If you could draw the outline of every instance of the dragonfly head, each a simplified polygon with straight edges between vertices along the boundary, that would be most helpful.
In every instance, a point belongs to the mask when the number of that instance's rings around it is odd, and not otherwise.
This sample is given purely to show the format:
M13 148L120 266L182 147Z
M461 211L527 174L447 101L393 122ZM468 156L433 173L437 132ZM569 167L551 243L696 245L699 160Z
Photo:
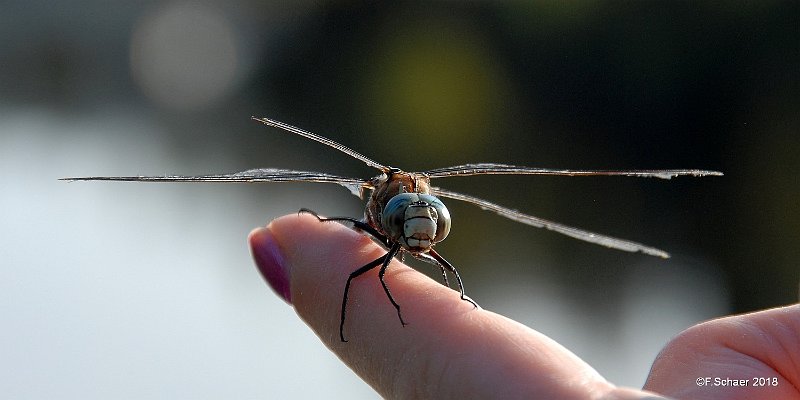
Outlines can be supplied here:
M437 197L428 194L414 193L401 193L391 198L382 211L381 222L383 230L391 240L397 241L407 250L413 254L426 252L435 244L445 239L449 233L451 226L451 220L449 212L444 204Z

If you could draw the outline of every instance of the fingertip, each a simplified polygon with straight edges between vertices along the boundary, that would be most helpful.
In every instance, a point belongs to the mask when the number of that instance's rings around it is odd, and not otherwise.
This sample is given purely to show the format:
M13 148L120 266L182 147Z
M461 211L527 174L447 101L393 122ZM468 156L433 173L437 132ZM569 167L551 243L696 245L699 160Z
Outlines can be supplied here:
M272 290L288 303L292 304L290 271L286 263L285 258L279 244L268 227L262 228L253 229L248 236L248 241L255 264L260 273Z
M347 249L338 248L331 243L337 243L336 235L325 234L332 228L345 228L337 224L322 224L315 217L300 213L287 215L271 221L267 226L253 229L248 236L248 243L251 249L251 254L258 270L273 291L289 304L295 304L292 294L292 287L308 285L310 281L304 277L322 277L321 275L309 274L306 265L324 265L326 260L310 261L308 255L321 255L335 259L344 258L341 253ZM297 269L294 274L292 269Z

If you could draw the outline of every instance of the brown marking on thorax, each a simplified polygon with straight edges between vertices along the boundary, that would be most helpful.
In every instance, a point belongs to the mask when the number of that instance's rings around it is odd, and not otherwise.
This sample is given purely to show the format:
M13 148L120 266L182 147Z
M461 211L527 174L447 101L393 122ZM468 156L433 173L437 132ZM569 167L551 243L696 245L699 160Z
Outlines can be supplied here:
M430 178L426 175L421 173L407 172L396 170L386 172L388 178L383 181L383 175L372 179L372 183L374 188L367 202L365 213L365 217L368 224L377 229L380 233L385 234L385 232L381 225L381 215L384 208L391 198L400 193L413 193L430 194Z

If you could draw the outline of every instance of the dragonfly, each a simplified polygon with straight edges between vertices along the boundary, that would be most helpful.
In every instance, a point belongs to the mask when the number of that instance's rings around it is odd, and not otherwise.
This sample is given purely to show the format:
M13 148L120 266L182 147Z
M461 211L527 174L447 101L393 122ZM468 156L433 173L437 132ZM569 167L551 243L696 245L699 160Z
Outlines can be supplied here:
M430 185L431 180L443 178L480 175L545 175L568 176L621 176L668 179L679 176L722 176L722 172L699 169L615 170L550 169L493 163L476 163L433 169L422 172L409 172L379 163L338 142L294 126L273 119L252 117L255 121L323 144L348 155L379 171L379 175L366 179L339 176L321 172L268 168L251 169L239 173L191 176L172 175L158 176L98 176L62 178L67 181L201 182L310 182L339 184L364 201L367 192L364 218L340 217L323 217L308 209L300 209L301 213L310 213L322 222L339 222L367 235L387 250L385 254L350 273L345 284L340 315L340 341L347 342L344 332L349 290L352 280L379 266L379 280L388 299L395 309L402 326L407 325L401 311L384 279L385 272L393 258L403 259L405 254L437 266L442 274L443 284L449 288L448 271L455 278L461 300L468 302L477 308L478 304L465 295L464 286L458 270L435 250L433 246L447 238L451 228L451 215L440 197L466 202L520 223L549 230L584 241L628 252L637 252L661 258L669 258L669 254L662 250L631 241L591 232L537 217L479 198Z

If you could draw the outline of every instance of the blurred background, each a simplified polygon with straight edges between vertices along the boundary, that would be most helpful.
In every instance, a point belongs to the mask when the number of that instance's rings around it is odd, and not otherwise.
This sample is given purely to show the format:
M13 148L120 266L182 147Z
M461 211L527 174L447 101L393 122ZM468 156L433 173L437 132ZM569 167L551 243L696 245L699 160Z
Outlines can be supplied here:
M611 250L519 224L450 200L453 234L437 249L459 268L469 294L484 307L523 322L562 343L616 384L641 387L655 355L673 335L702 320L797 302L798 291L800 129L800 2L504 2L368 4L357 2L155 1L127 3L11 1L0 4L0 343L0 390L7 398L376 398L376 394L338 361L264 283L253 267L245 240L249 230L303 206L330 215L361 216L364 204L339 186L318 184L201 184L69 183L56 180L66 176L230 173L257 167L293 168L368 178L376 171L329 148L253 122L250 115L271 117L335 139L382 163L413 171L472 162L495 162L557 168L616 169L700 168L724 171L723 178L635 179L631 178L509 177L453 178L436 184L559 222L656 246L673 253L669 261Z

